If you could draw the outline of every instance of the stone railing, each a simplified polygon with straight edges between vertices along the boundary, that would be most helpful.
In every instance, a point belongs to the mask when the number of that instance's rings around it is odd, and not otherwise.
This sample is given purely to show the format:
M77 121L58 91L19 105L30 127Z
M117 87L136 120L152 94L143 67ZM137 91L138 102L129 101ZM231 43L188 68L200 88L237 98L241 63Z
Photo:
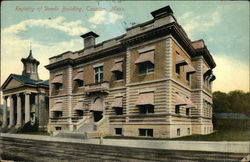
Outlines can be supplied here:
M87 123L90 117L88 116L84 116L83 118L76 123L75 124L75 128L74 126L75 130L77 130L85 124Z
M109 132L109 116L108 115L104 115L102 119L96 123L95 124L95 130L99 132L106 133L108 134Z

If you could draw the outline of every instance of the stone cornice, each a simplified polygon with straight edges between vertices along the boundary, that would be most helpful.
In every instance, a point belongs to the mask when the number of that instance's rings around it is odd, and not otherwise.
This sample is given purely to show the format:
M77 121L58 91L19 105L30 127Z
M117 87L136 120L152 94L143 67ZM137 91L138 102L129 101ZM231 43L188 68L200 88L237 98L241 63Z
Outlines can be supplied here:
M55 68L64 66L71 65L73 64L73 60L70 58L68 58L63 60L50 64L45 66L45 68L47 68L49 70L55 69Z

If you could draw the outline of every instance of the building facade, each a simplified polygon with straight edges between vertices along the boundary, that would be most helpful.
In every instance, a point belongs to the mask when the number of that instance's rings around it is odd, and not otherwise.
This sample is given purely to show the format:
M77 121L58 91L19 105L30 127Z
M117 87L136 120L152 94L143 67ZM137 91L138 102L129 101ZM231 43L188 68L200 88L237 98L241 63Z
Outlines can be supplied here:
M183 29L178 23L170 7L166 6L151 13L153 19L144 23L133 26L127 29L125 34L95 45L95 39L99 36L92 31L81 36L84 41L84 46L83 50L73 52L69 51L53 57L49 59L50 63L46 67L50 72L50 117L48 127L49 131L62 130L85 132L100 132L111 135L163 137L171 138L194 134L205 134L213 132L212 115L212 83L215 79L212 70L216 65L203 40L191 41Z
M15 127L17 128L22 126L27 122L31 121L31 125L38 121L40 128L47 128L49 111L48 106L49 87L48 80L46 81L40 80L38 74L38 69L39 61L34 58L31 49L28 58L22 58L21 60L23 64L23 70L22 75L10 74L9 76L3 84L1 88L3 95L3 101L4 103L3 108L3 112L2 127Z

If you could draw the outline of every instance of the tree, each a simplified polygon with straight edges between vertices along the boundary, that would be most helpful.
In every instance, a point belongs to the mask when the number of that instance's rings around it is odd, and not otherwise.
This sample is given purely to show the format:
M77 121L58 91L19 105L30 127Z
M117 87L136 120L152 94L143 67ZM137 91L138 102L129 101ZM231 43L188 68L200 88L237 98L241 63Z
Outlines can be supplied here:
M217 91L213 93L213 104L214 112L216 113L220 113L224 112L229 113L241 113L250 114L250 94L249 92L245 93L245 92L239 90L235 90L228 93L228 94L223 92Z

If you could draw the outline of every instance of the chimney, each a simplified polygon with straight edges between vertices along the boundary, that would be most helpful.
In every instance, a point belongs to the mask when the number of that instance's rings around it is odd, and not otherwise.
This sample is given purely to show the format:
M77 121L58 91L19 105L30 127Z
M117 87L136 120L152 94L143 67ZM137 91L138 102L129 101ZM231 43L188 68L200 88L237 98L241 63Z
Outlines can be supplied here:
M80 36L84 39L84 48L87 48L95 45L95 38L96 38L100 36L95 33L91 31L87 33Z
M154 18L158 18L163 16L172 15L173 13L172 8L171 10L170 6L166 6L164 7L151 12L151 14Z

